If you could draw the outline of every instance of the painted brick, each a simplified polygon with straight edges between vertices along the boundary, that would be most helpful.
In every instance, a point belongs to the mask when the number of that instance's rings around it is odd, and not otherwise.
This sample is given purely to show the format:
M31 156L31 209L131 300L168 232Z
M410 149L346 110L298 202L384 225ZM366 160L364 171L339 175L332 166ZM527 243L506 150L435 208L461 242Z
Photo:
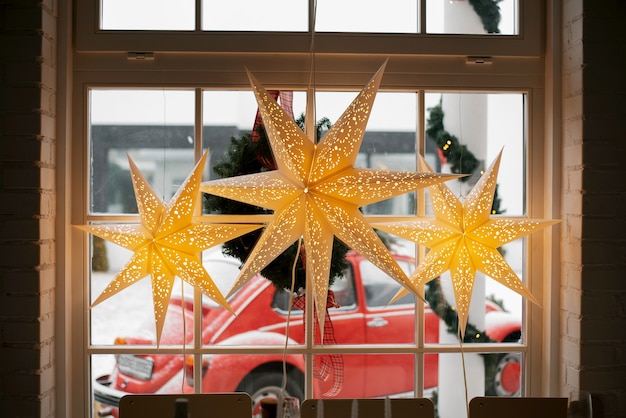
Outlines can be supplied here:
M626 341L626 329L622 325L624 321L623 315L614 317L608 319L601 314L595 316L594 312L589 312L585 311L585 317L594 317L594 319L584 319L581 323L581 330L584 334L586 339L592 340L597 342L602 341L616 341ZM613 298L611 294L604 295L604 299L609 300Z
M583 107L583 96L579 95L573 95L575 96L568 97L563 100L563 107L562 114L565 119L574 118L578 116L582 113Z
M26 162L38 161L40 158L42 147L42 142L38 137L32 136L25 136L15 135L11 136L7 135L3 135L0 139L0 153L3 157L3 161ZM30 119L33 114L29 114L27 118L15 118L21 120ZM13 118L13 115L5 114L4 118ZM0 120L2 120L2 116L0 116ZM19 129L24 129L20 127Z
M7 240L35 240L39 239L40 231L40 223L38 219L14 219L9 222L0 222L0 235Z
M33 211L38 211L40 206L41 196L37 193L17 191L0 193L0 213L5 214L15 214L21 211L23 213L28 207Z
M7 340L3 347L0 350L0 362L4 371L12 370L17 371L39 368L39 348L37 347L23 345L19 346L12 344L14 341ZM33 341L38 341L39 333L37 332ZM6 331L6 326L1 328Z
M41 413L39 405L38 399L20 397L16 398L10 397L0 400L0 416L5 417L40 417Z
M577 343L580 339L581 333L581 321L580 316L576 315L567 315L566 322L565 335L570 339Z
M598 193L612 193L616 194L626 192L626 183L622 181L616 181L616 179L625 178L626 173L626 169L612 170L608 170L603 167L597 168L593 166L587 166L584 178L584 192L593 194ZM619 226L619 224L614 226Z
M582 19L583 11L583 1L575 0L562 0L562 21L566 23L571 21L576 20Z
M9 167L5 170L4 181L5 187L8 189L39 189L41 186L41 169L38 167Z
M36 243L11 243L9 244L0 245L0 267L10 267L15 268L37 266L40 264L40 249Z
M40 291L41 279L41 274L38 270L26 270L6 272L1 276L1 282L0 287L4 293L26 293L35 294Z
M583 148L582 143L578 143L574 144L568 145L563 148L562 158L564 162L568 165L572 165L577 166L582 164L582 152ZM577 126L582 126L582 123L578 124L571 124Z
M3 89L3 94L0 98L0 108L7 109L18 112L25 111L28 113L32 112L32 109L40 107L40 89L36 86L22 86L12 87L10 86ZM23 134L39 134L39 130L27 125L23 129Z
M594 274L588 274L586 273L582 280L584 287L587 291L596 291L610 289L620 292L626 291L626 285L623 274L623 270L617 268L617 266L611 266L611 268L607 270L602 270L598 271ZM626 314L626 310L625 312L622 314Z
M584 100L585 112L585 118L596 118L602 120L608 120L620 118L624 115L624 109L626 109L626 98L620 96L622 95L615 94L615 90L611 91L611 87L607 85L607 88L600 91L594 91L593 93L585 92Z
M5 62L5 83L16 85L23 84L39 84L42 80L42 65L35 60L27 59L19 61L13 60Z
M626 219L612 218L613 217L604 216L601 218L592 216L586 216L583 224L583 228L582 232L585 239L591 241L592 245L596 246L599 245L592 240L600 240L605 244L613 246L612 240L617 240L625 236L626 230ZM606 247L606 251L613 257L618 255L614 251ZM615 258L609 260L612 265L615 261ZM597 263L602 263L599 259Z
M16 136L24 133L24 127L27 126L30 134L34 130L40 131L41 123L41 113L34 111L28 112L13 112L4 114L2 118L2 123L3 131L8 135Z
M22 31L35 28L40 28L42 25L42 16L43 14L40 7L33 5L24 4L22 7L5 7L4 11L5 15L3 20L4 24L4 29L8 31Z
M577 244L579 243L582 238L582 218L578 215L568 215L566 218L567 223L566 224L566 234L568 240L575 240Z
M39 335L40 341L45 343L44 346L48 347L47 352L50 346L54 343L55 331L54 315L47 315L42 317L40 321L39 328L40 333ZM42 362L42 364L49 364L48 359L49 356L46 356L46 363ZM47 292L52 295L52 300L54 297L54 292Z
M567 148L574 146L578 146L582 144L583 130L583 124L582 117L583 116L568 120L563 130L563 145ZM567 160L563 163L570 163ZM576 161L573 162L576 163Z
M55 190L55 168L42 167L40 170L41 181L40 179L41 188L45 190Z
M2 48L5 59L24 59L41 56L42 52L42 38L40 34L34 31L29 33L9 34L5 33L0 35L0 45Z
M581 303L582 312L585 314L589 314L595 316L599 316L612 317L620 314L620 310L623 305L620 305L619 300L620 298L615 295L596 293L583 293ZM585 336L585 340L589 337Z
M54 139L44 138L41 143L41 149L40 147L41 154L39 159L42 163L52 165L56 165L56 140Z
M573 289L569 289L563 294L562 306L565 311L571 314L581 315L582 314L581 292L572 290Z
M5 394L8 395L29 395L28 394L37 396L39 394L40 380L39 374L36 370L37 366L33 365L33 370L25 371L21 373L17 373L12 376L13 384L5 387Z
M590 139L584 146L584 162L590 166L600 167L604 166L608 169L617 171L626 169L623 168L623 155L626 155L626 146L617 143L613 140L615 133L623 129L623 121L619 119L605 120L592 119L585 121L585 137Z
M597 369L593 368L586 368L580 371L580 375L581 381L585 382L586 387L591 388L595 388L595 390L609 390L618 389L624 385L624 376L626 376L626 366L618 367L612 366L614 367L609 367Z
M580 44L576 44L563 51L562 63L563 71L566 72L579 71L583 66L584 65L582 53L582 49ZM567 95L568 91L563 94Z
M19 317L24 318L29 318L38 317L39 313L39 295L8 295L4 294L0 296L0 315L5 316L16 316L16 313L19 313Z

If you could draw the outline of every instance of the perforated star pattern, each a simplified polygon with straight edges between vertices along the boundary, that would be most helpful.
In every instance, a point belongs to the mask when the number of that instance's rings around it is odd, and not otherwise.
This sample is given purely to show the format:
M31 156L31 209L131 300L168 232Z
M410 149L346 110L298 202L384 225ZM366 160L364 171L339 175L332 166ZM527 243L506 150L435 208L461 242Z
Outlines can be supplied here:
M430 250L411 276L411 280L417 288L450 270L459 321L459 332L464 336L476 272L481 272L537 304L538 302L497 250L498 247L558 222L554 220L537 220L502 217L491 217L491 211L501 156L501 152L496 159L479 180L463 203L455 196L447 186L440 184L429 187L435 218L417 218L411 221L373 224L377 228L426 246ZM420 158L420 169L432 171L423 158ZM400 297L407 292L401 289L394 299Z
M91 306L95 306L147 276L151 276L157 343L159 342L175 277L178 276L227 309L233 311L201 263L199 257L200 252L261 227L253 224L202 224L194 222L194 213L198 201L202 172L206 159L206 152L192 172L167 204L163 203L129 157L130 169L136 197L141 224L90 225L77 227L97 236L133 251L133 256L102 292Z
M411 291L417 291L358 209L362 206L383 200L456 177L442 174L359 169L354 167L365 129L384 69L384 64L318 144L304 133L249 72L248 74L258 103L278 170L204 182L200 189L208 193L271 209L275 213L245 263L230 293L235 292L294 242L302 237L306 253L307 290L312 289L321 331L323 330L333 238L337 237Z

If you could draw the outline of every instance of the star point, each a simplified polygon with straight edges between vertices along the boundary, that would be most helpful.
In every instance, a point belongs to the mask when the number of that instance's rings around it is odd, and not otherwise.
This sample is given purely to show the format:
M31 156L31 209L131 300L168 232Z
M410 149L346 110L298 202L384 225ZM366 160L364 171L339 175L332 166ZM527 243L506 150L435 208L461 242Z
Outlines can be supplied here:
M360 211L359 207L406 193L459 176L442 174L363 169L354 167L377 90L383 75L384 64L348 107L340 118L317 144L305 134L250 73L248 72L278 170L204 182L200 189L205 192L274 210L274 214L242 267L240 274L230 291L231 295L297 240L302 239L307 254L306 261L307 288L312 290L321 331L323 331L333 239L337 238L375 264L403 286L415 292L416 289Z
M226 299L221 293L201 263L199 256L202 251L259 228L262 225L248 224L201 224L194 221L202 173L207 154L205 153L197 163L195 168L168 203L164 204L154 191L129 156L129 163L141 224L80 225L76 227L94 235L133 251L132 257L92 304L92 308L149 275L151 279L156 332L158 346L175 277L179 277L228 310L232 311Z
M558 220L541 220L490 216L492 207L501 155L502 151L473 188L463 203L443 183L428 187L432 201L434 217L418 217L413 220L401 222L379 223L373 224L377 228L428 247L429 251L413 273L410 279L420 289L426 283L438 277L446 271L450 271L459 320L458 328L462 337L465 332L476 272L481 272L536 304L540 304L497 250L497 248L507 243L559 222ZM432 170L420 155L419 169ZM395 300L407 292L401 289L393 299Z

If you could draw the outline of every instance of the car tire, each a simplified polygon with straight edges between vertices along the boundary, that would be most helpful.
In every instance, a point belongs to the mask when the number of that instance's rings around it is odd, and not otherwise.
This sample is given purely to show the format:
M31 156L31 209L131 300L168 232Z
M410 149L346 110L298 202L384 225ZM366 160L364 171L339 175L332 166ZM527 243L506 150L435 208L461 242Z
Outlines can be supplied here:
M256 371L247 376L236 390L248 393L252 399L252 416L260 416L260 401L265 398L280 398L283 379L283 373L276 371ZM304 398L304 385L302 373L291 371L287 376L287 383L285 389L287 396L297 397L301 402Z
M499 355L493 380L491 385L487 388L486 393L487 396L504 396L515 397L520 396L521 385L519 380L521 369L521 357L520 353L505 353Z

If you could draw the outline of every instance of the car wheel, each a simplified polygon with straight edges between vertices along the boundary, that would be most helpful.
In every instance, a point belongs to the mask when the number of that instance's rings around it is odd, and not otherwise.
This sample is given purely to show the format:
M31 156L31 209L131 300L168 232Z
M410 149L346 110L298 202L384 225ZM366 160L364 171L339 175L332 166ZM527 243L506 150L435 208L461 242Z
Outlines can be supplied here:
M499 355L497 363L496 369L492 384L486 391L486 395L493 396L510 396L514 397L520 395L521 384L520 380L521 370L520 353L506 353Z
M281 395L281 391L283 376L281 372L273 371L256 371L247 376L236 390L246 392L252 397L252 417L261 415L260 406L261 399L270 398L279 399ZM287 396L297 397L301 402L304 398L303 381L303 376L299 373L289 373L287 376L287 382L285 390Z

